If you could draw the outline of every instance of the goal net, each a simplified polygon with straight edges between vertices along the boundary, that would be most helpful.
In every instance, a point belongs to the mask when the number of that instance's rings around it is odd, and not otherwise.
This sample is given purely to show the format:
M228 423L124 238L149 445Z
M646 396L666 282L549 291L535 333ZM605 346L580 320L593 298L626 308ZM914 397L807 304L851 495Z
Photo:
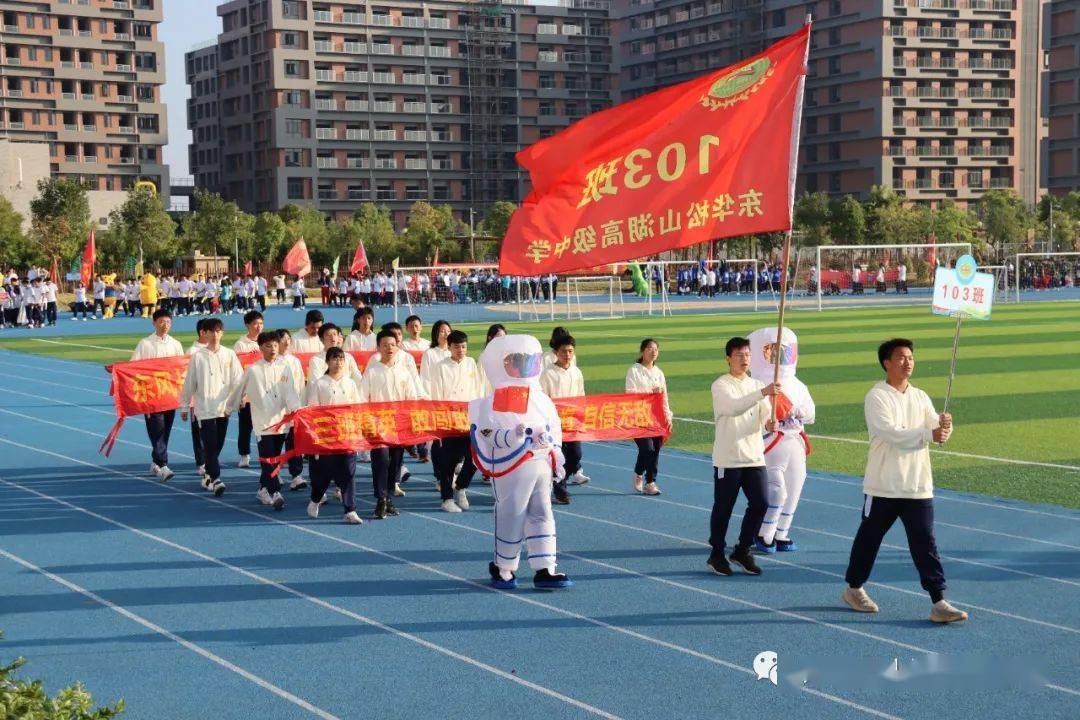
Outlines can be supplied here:
M696 303L721 300L730 302L741 301L753 304L753 309L757 311L761 300L778 301L780 277L780 266L770 267L765 260L745 258L722 258L717 260L684 261L680 260L656 261L648 263L650 287L656 294L661 314L670 314L681 309L690 309Z
M1077 277L1080 272L1080 252L1057 252L1055 253L1018 253L1014 261L1015 275L1014 286L1016 301L1020 302L1025 294L1029 294L1028 299L1034 299L1031 293L1058 292L1063 289L1076 287Z
M398 314L398 308L406 309L411 315L417 306L441 304L459 304L511 302L511 293L504 293L494 264L457 264L453 265L398 267L393 274L395 318Z
M566 319L605 319L626 317L621 277L617 275L600 275L584 276L568 275L561 278L560 283L565 285L564 297Z
M929 297L932 293L934 274L937 266L952 266L960 256L971 252L971 243L937 243L931 244L836 246L820 246L799 249L792 296L793 306L821 310L825 305L833 306L847 302L849 298L886 300L889 295L900 301L910 295Z

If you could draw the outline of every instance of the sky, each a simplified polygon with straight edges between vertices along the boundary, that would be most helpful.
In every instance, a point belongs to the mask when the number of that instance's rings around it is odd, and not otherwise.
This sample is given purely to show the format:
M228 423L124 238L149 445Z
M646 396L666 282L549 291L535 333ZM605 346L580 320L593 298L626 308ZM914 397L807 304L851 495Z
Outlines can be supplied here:
M220 27L220 22L216 14L217 0L164 0L164 20L159 27L159 40L164 43L166 56L166 82L163 93L168 112L169 143L165 150L165 162L170 168L170 174L174 177L191 175L188 165L188 150L191 134L187 128L186 105L189 93L185 80L184 65L184 55L191 47L204 41L216 38Z

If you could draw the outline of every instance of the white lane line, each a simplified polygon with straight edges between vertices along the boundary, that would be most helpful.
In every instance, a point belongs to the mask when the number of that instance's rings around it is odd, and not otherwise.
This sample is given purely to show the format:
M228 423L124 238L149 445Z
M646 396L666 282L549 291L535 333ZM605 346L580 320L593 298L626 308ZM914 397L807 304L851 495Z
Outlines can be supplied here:
M62 341L39 338L33 338L34 342L38 342L59 345L66 347L82 347L103 350L121 354L130 355L130 351L120 348L80 343L66 340Z
M289 692L200 646L179 636L143 617L75 583L42 568L0 547L0 556L20 565L25 568L42 575L52 581L99 604L136 623L174 642L208 660L242 677L260 687L324 720L340 720L338 717Z
M982 460L1007 464L1062 469L1073 472L1080 472L1080 466L1073 465L1022 460L1017 459L936 449L930 447L930 452L936 454ZM863 445L869 445L869 441L863 439L814 434L808 434L809 438ZM674 416L674 420L695 424L714 426L713 422L700 419Z
M0 438L0 442L49 455L124 477L128 477L176 493L196 497L251 516L380 556L482 590L516 601L543 608L558 614L727 668L745 674L754 675L753 671L741 665L630 629L571 611L521 595L499 591L487 584L452 574L434 566L418 562L313 529L252 511L206 495L163 484L129 473L92 463L51 451ZM21 485L0 479L2 483L15 486L44 498L52 499L113 524L197 556L277 587L279 584L224 562L146 532L38 492ZM895 716L858 704L847 699L803 686L804 692L879 717L898 720ZM312 602L357 619L363 617L316 598L309 598ZM420 638L386 626L390 631L421 643L428 643ZM489 669L516 682L527 683L517 676L504 673L495 668ZM304 594L282 585L282 590L307 598ZM541 686L534 686L538 691L559 694ZM597 708L597 713L604 717L616 718ZM483 665L478 661L462 657L454 658ZM580 701L566 697L572 704ZM442 647L429 643L434 650Z
M613 720L621 720L618 716L543 686L407 632L305 593L285 584L257 574L207 554L58 498L17 483L0 478L1 483L53 502L96 519L236 573L251 580L271 587L377 629L518 684L597 716ZM221 502L224 506L260 517L264 516ZM17 443L0 438L0 442L21 446ZM62 457L58 454L26 446L22 446ZM169 488L185 494L196 495L176 488Z
M974 609L1014 620L1025 622L1076 634L1080 634L1080 629L1027 617L953 598L956 603ZM704 547L709 545L700 541L595 517L557 509L554 511L579 518L663 537ZM772 556L762 556L767 561L832 577L844 579L842 574L824 570L811 566L780 560ZM38 422L89 435L95 435L91 431L5 410L0 407L0 413L8 414ZM134 477L142 481L157 485L148 479L47 451L43 451L81 464L100 468L129 477ZM918 597L925 597L925 593L915 592L902 587L871 580L871 585ZM118 438L119 443L145 448L144 444ZM190 458L191 456L181 452L173 451L177 455ZM247 470L248 474L257 475L257 471ZM651 501L659 501L659 498L646 498L642 498ZM309 531L299 526L293 526L303 530ZM738 513L732 517L742 517ZM176 491L191 494L181 490Z

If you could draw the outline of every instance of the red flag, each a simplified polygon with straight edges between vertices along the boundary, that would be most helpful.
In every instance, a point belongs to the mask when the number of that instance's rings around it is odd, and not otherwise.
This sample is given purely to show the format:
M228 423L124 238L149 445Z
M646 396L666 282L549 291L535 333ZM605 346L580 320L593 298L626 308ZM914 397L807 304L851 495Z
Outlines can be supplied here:
M287 254L283 262L282 267L286 273L294 275L304 276L310 273L311 269L311 260L304 240L301 236Z
M928 255L928 259L930 267L933 268L937 266L937 249L936 247L937 243L936 232L931 232L929 239L930 248Z
M96 254L94 230L91 228L88 242L84 249L80 269L81 280L84 285L89 287L94 273L94 267L96 260Z
M589 116L550 138L540 141L516 154L518 162L529 171L533 190L513 216L502 245L499 273L515 275L561 272L647 256L717 238L790 229L794 166L802 88L810 29L809 25L746 61Z
M50 280L55 283L59 283L58 264L57 257L53 255L51 268L50 273Z
M358 274L364 271L368 266L368 261L365 248L362 241L360 240L349 268L351 274Z
M247 260L244 265L244 274L249 275L253 274L252 260Z

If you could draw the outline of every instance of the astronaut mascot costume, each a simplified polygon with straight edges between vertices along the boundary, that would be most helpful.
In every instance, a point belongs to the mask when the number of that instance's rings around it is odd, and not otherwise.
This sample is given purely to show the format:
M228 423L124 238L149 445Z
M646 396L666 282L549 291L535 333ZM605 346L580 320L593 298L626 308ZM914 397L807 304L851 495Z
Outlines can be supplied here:
M495 495L495 556L489 567L493 587L506 590L516 588L516 573L522 544L526 544L529 565L535 571L534 585L539 588L562 588L573 584L566 575L556 573L556 534L551 502L553 476L563 472L561 423L554 404L540 389L539 377L543 368L543 349L534 337L522 335L508 335L492 339L479 358L492 389L492 394L469 402L470 446L475 466L492 481Z
M783 333L780 375L781 394L777 403L778 432L765 434L765 459L768 478L767 497L768 507L754 547L760 552L794 551L798 548L789 537L789 532L806 477L806 458L810 451L809 441L803 427L815 422L815 405L806 385L796 377L798 343L796 335L785 326ZM751 375L765 384L772 382L774 374L773 351L778 330L773 327L756 330L749 337L751 353Z

